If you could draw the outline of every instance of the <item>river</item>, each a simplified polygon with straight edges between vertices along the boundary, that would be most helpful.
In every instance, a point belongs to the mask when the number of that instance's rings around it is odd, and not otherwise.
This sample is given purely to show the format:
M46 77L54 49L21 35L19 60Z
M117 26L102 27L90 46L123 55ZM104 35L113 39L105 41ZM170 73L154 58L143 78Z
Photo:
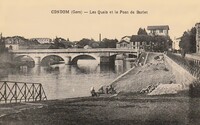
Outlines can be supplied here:
M0 72L0 80L3 81L12 81L25 82L42 83L42 85L44 89L47 96L48 100L53 99L71 98L76 97L80 97L89 96L90 94L90 87L94 87L96 91L101 85L107 85L117 77L128 69L127 67L123 67L123 68L113 66L113 68L107 65L100 66L96 61L97 60L79 60L77 65L70 65L60 64L48 66L42 66L36 65L35 67L31 68L24 67L18 68L12 68L4 70Z

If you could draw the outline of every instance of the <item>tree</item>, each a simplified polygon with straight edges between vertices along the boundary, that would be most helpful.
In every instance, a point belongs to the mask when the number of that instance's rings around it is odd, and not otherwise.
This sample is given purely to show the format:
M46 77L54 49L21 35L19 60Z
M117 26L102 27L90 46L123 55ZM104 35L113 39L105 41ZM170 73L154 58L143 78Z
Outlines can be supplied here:
M93 42L93 40L86 38L85 38L81 39L81 40L77 42L77 45L81 47L82 48L87 45L91 46L91 45Z
M183 58L184 58L186 53L195 53L196 51L196 28L194 27L192 28L190 29L192 30L186 31L184 32L179 43L179 47L181 48L181 53Z
M102 43L101 41L99 47L102 48L116 48L116 45L118 41L117 39L110 39L104 38L102 41Z
M145 29L144 27L144 29L140 28L139 29L137 33L137 35L147 35L147 33Z
M131 40L131 42L141 42L146 41L147 42L148 41L149 42L153 40L153 37L148 35L132 35Z
M180 43L179 41L179 45L181 49L181 54L184 59L186 53L190 51L191 44L190 43L190 37L189 32L186 32L186 30L181 38Z
M169 36L155 36L153 37L154 47L154 51L156 51L161 52L166 51L170 48L171 48L172 45L172 41Z
M5 42L3 38L1 38L0 41L0 54L4 52L5 52L6 48L5 46Z
M53 48L56 49L62 48L66 48L66 46L61 42L65 41L66 41L66 40L62 38L57 38L57 37L53 40L54 46Z
M196 51L196 29L194 26L190 31L190 44L191 42L190 51L191 53L195 53Z
M156 51L160 52L167 51L172 45L172 41L169 36L158 36L142 35L132 35L131 40L131 42L143 42L147 43L145 44L150 46L147 46L149 47L145 46L145 50L148 51ZM150 45L149 44L150 42Z

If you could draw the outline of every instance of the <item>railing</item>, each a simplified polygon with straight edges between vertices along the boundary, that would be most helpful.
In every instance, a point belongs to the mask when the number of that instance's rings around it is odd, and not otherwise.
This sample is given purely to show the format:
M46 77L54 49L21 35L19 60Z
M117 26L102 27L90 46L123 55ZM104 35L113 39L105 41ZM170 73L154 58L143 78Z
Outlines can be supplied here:
M186 70L192 75L198 79L200 79L200 59L198 60L190 58L182 58L181 56L171 53L168 52L167 55L168 57L175 61L175 62L181 66Z
M14 103L25 101L25 102L30 101L36 101L47 100L47 98L44 90L41 83L30 83L22 82L4 81L0 81L0 103L4 103L11 102L9 103L16 102Z

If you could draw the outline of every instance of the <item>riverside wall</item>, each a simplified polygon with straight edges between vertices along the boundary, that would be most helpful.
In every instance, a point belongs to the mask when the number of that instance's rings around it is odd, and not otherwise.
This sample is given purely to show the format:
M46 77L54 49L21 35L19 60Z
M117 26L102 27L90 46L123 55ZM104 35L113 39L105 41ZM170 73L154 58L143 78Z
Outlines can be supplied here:
M176 81L177 84L181 84L184 90L185 89L189 89L189 86L192 82L196 80L197 79L193 76L186 70L175 62L170 58L168 56L164 55L165 61L166 66L169 68L169 71L170 69L175 77Z

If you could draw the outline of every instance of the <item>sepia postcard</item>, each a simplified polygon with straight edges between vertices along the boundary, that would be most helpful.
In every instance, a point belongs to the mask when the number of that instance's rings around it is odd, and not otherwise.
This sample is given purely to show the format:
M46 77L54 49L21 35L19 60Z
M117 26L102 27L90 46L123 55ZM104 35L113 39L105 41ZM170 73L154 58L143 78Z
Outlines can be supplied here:
M200 118L200 22L200 0L167 0L165 1L155 0L56 0L0 0L0 125L200 125Z

